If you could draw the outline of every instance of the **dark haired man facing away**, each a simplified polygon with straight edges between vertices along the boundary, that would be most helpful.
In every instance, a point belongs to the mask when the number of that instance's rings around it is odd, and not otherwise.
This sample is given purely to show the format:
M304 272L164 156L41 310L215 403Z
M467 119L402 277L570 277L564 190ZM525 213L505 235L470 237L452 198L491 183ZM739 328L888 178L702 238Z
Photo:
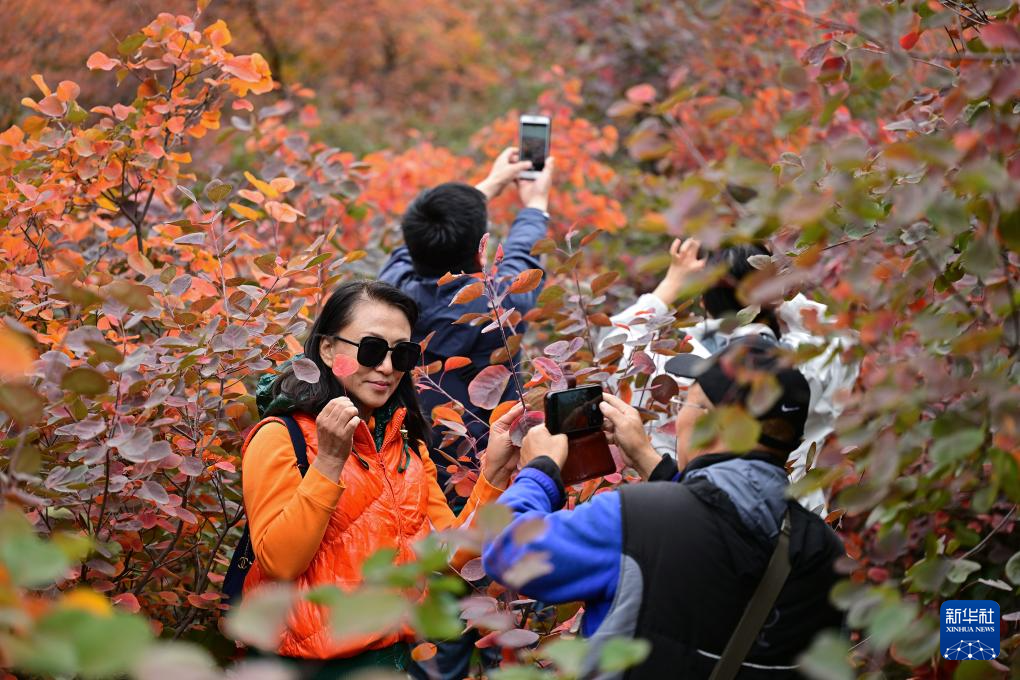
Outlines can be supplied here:
M447 183L422 191L406 210L401 223L405 245L395 250L380 272L379 279L397 286L414 299L420 307L419 320L411 335L417 342L434 332L423 358L426 364L456 356L468 357L472 364L435 376L446 395L429 389L420 396L427 418L433 407L448 402L450 396L465 405L481 422L470 417L464 419L469 432L480 440L477 450L484 450L490 412L472 405L466 388L480 370L489 365L492 353L503 346L500 332L482 333L483 325L454 324L464 313L486 313L491 311L484 295L473 302L451 306L452 299L461 288L475 280L464 278L439 287L438 280L448 272L480 272L481 267L478 249L481 238L488 230L487 200L493 198L524 171L531 168L530 162L515 162L517 148L507 148L497 158L487 178L475 187L461 183ZM546 236L549 215L547 211L554 159L549 158L542 173L533 181L518 180L518 190L523 207L517 215L503 244L503 258L496 270L502 287L508 287L518 274L528 269L541 269L541 262L531 252L535 243ZM508 295L502 305L512 307L523 315L533 307L541 290L541 286L532 292ZM446 459L436 459L441 485L448 479ZM511 379L500 401L518 398L515 383ZM432 446L437 449L442 438L438 433ZM526 325L522 322L515 330L523 334ZM512 358L516 366L519 355Z

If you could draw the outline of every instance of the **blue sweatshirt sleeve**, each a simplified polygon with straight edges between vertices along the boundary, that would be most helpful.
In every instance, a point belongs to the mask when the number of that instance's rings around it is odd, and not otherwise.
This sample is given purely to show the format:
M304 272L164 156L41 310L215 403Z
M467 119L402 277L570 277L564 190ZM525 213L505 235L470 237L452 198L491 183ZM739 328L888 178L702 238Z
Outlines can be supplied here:
M528 596L547 603L612 600L617 587L622 549L622 527L620 497L616 491L599 494L573 510L552 510L563 503L561 493L555 480L536 467L528 466L521 471L514 482L498 501L512 510L514 518L511 524L483 548L483 566L490 577L502 583L506 571L528 553L546 553L546 559L551 563L552 571L529 581L520 590ZM515 530L523 523L542 517L546 525L544 532L521 545L514 540Z
M541 269L542 265L538 258L530 253L537 242L546 236L548 219L543 212L535 208L524 208L517 215L511 227L508 237L503 243L504 257L497 270L497 275L501 278L503 286L509 286L518 274L528 269ZM527 293L508 295L505 304L512 306L523 314L533 308L544 284L534 290Z
M380 271L378 278L379 280L398 287L403 279L413 273L413 267L410 255L406 246L401 246L393 250L389 258Z

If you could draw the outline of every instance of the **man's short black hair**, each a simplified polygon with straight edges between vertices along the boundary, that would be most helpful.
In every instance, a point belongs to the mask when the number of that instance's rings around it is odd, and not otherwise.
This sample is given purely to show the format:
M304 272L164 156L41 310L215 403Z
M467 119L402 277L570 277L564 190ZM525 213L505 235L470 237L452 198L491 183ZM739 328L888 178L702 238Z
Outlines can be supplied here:
M760 243L749 243L724 248L702 254L701 257L707 257L707 265L710 267L722 264L726 266L727 272L723 279L706 291L703 296L703 304L706 312L716 318L739 312L744 306L738 299L736 291L742 279L757 270L748 262L752 256L759 255L771 256L771 253L766 246Z
M408 207L402 219L402 232L416 273L422 276L439 277L448 272L479 272L477 255L479 242L487 230L487 208L485 195L477 189L464 183L448 182L423 191Z

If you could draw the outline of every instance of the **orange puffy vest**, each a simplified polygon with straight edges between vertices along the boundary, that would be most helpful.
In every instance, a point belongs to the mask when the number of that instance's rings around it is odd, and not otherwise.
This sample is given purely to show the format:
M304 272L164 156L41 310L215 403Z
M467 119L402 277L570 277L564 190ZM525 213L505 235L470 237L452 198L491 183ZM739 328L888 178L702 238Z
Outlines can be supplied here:
M340 476L345 488L332 515L319 548L307 569L294 581L301 592L327 583L352 591L362 582L361 566L367 557L384 548L397 549L396 563L411 561L415 556L411 545L430 531L427 509L428 490L425 469L418 455L412 453L407 469L400 474L398 467L404 459L404 442L400 432L406 411L399 407L387 426L381 452L377 450L367 424L362 422L355 431L354 450L370 465L367 471L352 454ZM353 656L368 650L384 648L401 641L412 641L415 633L409 628L387 634L373 634L333 640L329 630L329 611L323 606L301 601L294 607L277 652L284 656L319 659ZM295 416L305 438L309 462L314 461L317 454L317 437L314 418L298 412ZM244 582L245 593L270 580L256 561ZM256 431L268 418L253 429L244 445L243 455Z

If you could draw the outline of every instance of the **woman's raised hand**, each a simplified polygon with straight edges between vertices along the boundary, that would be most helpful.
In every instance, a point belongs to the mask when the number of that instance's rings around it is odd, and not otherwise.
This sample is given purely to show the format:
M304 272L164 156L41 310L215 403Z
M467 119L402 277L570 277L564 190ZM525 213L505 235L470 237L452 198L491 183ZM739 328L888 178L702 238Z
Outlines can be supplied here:
M340 474L352 450L354 433L361 420L358 409L348 397L339 397L330 401L322 410L316 419L316 427L318 443L318 454L313 465L322 473L335 482L339 480Z
M486 479L496 487L503 488L508 484L510 475L517 469L520 450L511 443L510 432L512 425L525 412L522 404L518 403L491 425L487 449L483 455L482 464L482 472Z

